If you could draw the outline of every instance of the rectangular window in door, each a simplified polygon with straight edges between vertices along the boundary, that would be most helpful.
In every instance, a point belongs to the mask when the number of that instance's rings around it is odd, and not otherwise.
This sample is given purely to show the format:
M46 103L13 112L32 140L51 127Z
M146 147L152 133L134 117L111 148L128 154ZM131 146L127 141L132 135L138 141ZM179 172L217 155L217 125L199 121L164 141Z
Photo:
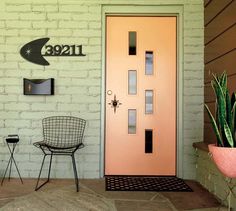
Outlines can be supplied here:
M128 109L128 134L136 134L136 109Z
M153 151L153 130L151 129L146 129L145 132L145 153L152 153Z
M153 51L146 51L145 54L145 75L153 75Z
M136 55L136 32L132 31L130 31L129 34L129 55Z
M153 90L145 90L145 114L153 114Z
M135 70L129 70L128 73L128 94L131 95L136 95L137 93L137 71Z

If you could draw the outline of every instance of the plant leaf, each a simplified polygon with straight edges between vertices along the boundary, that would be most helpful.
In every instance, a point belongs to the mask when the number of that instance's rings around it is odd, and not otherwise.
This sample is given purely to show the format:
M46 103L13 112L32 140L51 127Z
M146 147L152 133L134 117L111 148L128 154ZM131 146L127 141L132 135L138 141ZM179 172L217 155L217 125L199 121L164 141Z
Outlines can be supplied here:
M228 143L230 146L230 147L234 147L234 143L232 135L230 128L227 123L225 119L224 122L224 129L225 135L227 139Z
M231 98L231 106L233 109L234 104L236 101L236 93L234 92L233 91Z
M224 93L222 88L216 76L214 76L215 80L212 81L212 86L214 90L217 99L216 101L218 109L218 116L217 114L219 125L218 123L218 127L221 133L221 135L224 145L227 145L227 139L224 135L224 121L226 118L226 101Z
M215 108L215 117L216 123L219 129L220 129L219 116L219 110L217 105L218 105L217 101L216 99Z
M227 76L225 70L221 75L218 81L219 81L220 86L221 86L225 96L226 93L227 87Z
M235 135L236 127L236 102L234 102L234 105L233 105L231 113L232 113L232 125L233 131L232 131L234 142L235 147L236 145Z
M226 103L226 120L228 125L230 129L232 134L233 134L232 118L231 107L231 102L229 93L228 89L226 89L226 93L225 97Z
M210 118L210 119L212 126L217 138L217 142L218 144L216 145L220 146L224 146L220 133L215 120L209 109L207 105L205 103L205 107Z

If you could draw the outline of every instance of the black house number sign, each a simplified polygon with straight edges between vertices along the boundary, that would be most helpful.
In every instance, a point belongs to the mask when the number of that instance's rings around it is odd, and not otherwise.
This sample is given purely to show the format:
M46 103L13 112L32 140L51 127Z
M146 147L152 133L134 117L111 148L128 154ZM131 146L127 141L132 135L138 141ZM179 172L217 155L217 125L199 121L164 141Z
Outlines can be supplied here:
M20 53L23 58L30 62L41 65L45 66L49 65L49 62L43 57L46 56L86 56L82 51L82 45L45 45L49 40L51 38L42 38L40 39L34 40L26 44L21 48ZM42 51L44 52L42 55Z
M45 52L44 56L84 56L86 55L82 53L82 45L53 45L55 46L50 45L46 45L45 48Z

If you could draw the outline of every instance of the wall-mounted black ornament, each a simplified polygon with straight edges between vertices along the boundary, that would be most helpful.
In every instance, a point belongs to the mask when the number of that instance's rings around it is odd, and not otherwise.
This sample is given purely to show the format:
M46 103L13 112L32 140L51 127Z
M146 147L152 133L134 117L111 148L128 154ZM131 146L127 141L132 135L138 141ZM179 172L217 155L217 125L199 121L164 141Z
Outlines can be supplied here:
M43 57L46 56L86 56L82 51L82 45L48 45L44 46L49 40L51 38L42 38L30 42L26 44L21 48L20 53L23 58L33 63L45 66L49 66L49 62ZM43 55L42 52L43 47L45 47L44 51L46 52Z
M54 95L54 80L53 78L45 79L28 79L24 78L24 95Z
M21 48L20 53L22 57L28 61L32 62L33 63L45 66L49 65L49 62L46 60L44 58L41 53L41 51L44 45L48 42L49 38L42 38L30 42L26 44Z

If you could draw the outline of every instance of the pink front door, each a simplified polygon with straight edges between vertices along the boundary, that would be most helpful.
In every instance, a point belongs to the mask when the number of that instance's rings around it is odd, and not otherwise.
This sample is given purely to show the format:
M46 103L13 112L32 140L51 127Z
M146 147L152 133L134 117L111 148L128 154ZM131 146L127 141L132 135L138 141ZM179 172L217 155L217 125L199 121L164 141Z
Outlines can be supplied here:
M176 175L176 17L117 17L109 16L106 20L106 116L105 149L105 175Z

